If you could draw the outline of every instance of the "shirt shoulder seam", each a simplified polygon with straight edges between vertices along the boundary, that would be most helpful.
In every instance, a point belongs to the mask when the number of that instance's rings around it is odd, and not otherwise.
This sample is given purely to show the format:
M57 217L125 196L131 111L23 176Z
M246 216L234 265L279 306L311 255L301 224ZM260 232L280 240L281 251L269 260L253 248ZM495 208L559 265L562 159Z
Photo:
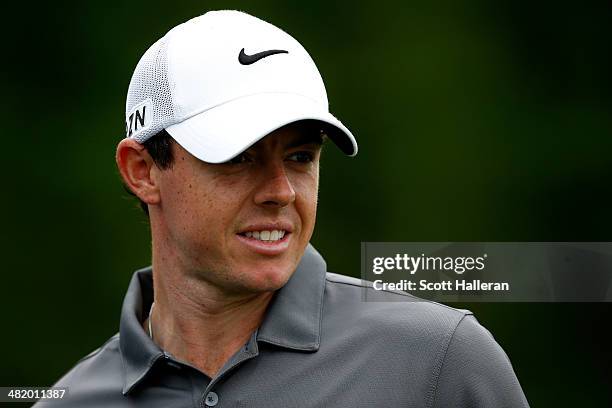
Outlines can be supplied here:
M434 370L435 375L432 383L431 390L429 394L427 408L433 408L436 400L439 383L443 367L446 360L451 343L459 326L466 316L468 316L466 313L456 324L447 341L441 358Z

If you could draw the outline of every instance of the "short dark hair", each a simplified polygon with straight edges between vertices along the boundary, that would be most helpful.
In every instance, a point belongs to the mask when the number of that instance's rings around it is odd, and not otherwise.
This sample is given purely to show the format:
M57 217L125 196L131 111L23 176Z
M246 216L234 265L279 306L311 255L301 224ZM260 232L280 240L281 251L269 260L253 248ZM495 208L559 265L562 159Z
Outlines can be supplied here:
M170 169L174 162L174 158L172 148L172 146L175 142L171 135L164 129L159 132L144 142L143 145L151 157L157 167L163 170ZM146 215L149 216L148 205L139 199L140 206ZM128 187L124 185L127 192L132 196L136 196Z
M172 144L175 142L171 135L164 129L159 132L144 142L144 146L156 165L163 170L171 168L174 162L174 157L172 151Z

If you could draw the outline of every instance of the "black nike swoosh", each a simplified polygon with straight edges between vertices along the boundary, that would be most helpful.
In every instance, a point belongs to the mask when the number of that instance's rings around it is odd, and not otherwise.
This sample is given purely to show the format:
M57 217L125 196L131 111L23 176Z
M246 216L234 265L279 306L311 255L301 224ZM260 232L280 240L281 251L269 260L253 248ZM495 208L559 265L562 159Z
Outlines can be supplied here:
M241 65L249 65L254 63L262 59L272 55L284 53L289 53L285 50L269 50L250 55L248 55L244 52L244 48L239 52L238 59Z

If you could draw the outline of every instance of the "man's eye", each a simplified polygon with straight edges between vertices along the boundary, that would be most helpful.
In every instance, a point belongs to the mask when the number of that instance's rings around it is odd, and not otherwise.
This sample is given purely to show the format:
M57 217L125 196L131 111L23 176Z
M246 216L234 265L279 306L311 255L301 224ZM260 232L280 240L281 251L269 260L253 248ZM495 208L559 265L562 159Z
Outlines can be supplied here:
M297 152L289 156L289 160L292 160L297 162L304 163L312 162L314 158L312 153L303 151L299 152Z

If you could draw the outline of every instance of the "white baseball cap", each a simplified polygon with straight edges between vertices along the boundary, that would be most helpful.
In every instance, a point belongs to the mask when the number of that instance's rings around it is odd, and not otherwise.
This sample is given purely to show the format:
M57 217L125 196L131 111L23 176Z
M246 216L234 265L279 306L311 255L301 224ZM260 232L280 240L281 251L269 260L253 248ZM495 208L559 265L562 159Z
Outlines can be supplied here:
M238 11L212 11L176 26L147 50L137 65L129 85L126 104L126 136L142 143L164 129L183 147L200 160L211 163L225 162L248 148L271 132L287 124L302 120L319 120L322 128L344 153L354 157L358 149L355 138L347 128L329 112L326 90L318 69L305 49L292 37L280 29L255 17Z

